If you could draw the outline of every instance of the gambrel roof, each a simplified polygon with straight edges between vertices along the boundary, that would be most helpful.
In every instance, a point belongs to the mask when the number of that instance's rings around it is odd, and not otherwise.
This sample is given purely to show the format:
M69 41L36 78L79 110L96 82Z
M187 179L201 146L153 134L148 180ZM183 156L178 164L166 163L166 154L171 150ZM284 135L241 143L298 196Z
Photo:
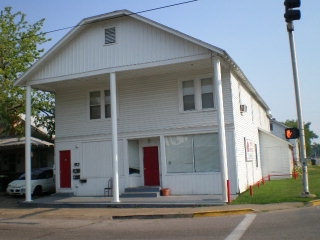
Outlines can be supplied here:
M58 42L18 79L15 84L21 86L30 85L41 89L55 91L45 87L45 85L49 83L62 81L68 79L68 77L75 79L82 77L88 77L92 75L106 74L115 71L124 71L136 69L138 65L140 64L146 67L150 66L153 64L145 65L138 63L124 65L121 67L114 65L103 68L102 67L95 69L89 68L80 72L61 72L59 76L56 72L53 73L46 69L45 68L56 56L55 65L62 64L60 60L66 56L61 54L61 52L65 51L66 46L73 41L77 41L80 34L84 35L85 34L90 35L89 29L94 25L105 24L108 22L113 22L126 18L143 23L152 28L160 30L178 39L183 40L185 44L184 48L195 46L203 50L193 50L198 52L199 56L202 54L209 54L212 56L218 56L226 62L230 67L231 71L233 71L243 83L267 111L270 109L254 88L240 68L225 50L212 45L168 27L127 10L122 10L83 19L64 37ZM100 53L96 51L94 54L99 55ZM75 58L79 58L79 56L74 56ZM90 65L99 65L93 63ZM151 63L154 61L151 58ZM56 76L51 75L56 73ZM64 66L60 66L62 69Z

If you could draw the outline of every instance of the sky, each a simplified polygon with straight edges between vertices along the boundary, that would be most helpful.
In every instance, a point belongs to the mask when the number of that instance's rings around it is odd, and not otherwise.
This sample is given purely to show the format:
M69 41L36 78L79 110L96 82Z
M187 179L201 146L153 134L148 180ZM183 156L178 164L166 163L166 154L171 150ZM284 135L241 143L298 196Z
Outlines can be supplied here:
M26 14L26 19L29 23L33 23L43 18L46 18L43 29L44 32L55 31L46 35L53 40L43 46L46 51L72 29L53 31L55 30L74 26L85 18L118 10L126 9L135 12L139 12L151 9L162 8L157 10L141 13L141 15L155 21L225 50L240 67L260 95L265 101L271 110L272 115L277 121L296 120L297 116L296 104L288 35L284 18L284 0L261 1L253 0L200 0L165 8L160 7L181 3L188 0L0 0L0 9L9 6L13 7L13 12L21 11ZM300 9L302 15L301 20L294 22L295 29L294 33L299 74L303 120L311 123L310 129L319 136L316 142L320 143L320 80L320 63L319 59L320 53L320 1L302 1Z

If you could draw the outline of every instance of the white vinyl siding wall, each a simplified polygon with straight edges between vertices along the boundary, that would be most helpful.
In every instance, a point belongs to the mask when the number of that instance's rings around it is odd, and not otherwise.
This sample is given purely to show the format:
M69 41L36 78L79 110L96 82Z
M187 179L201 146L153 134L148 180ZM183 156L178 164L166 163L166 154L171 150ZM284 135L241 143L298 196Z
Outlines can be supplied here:
M179 110L179 81L185 77L182 72L182 76L174 76L162 75L136 79L125 79L117 78L118 98L118 128L119 134L132 134L149 132L166 133L173 129L186 129L194 127L201 128L207 128L217 125L217 120L216 111L213 109L200 112L187 112L181 113ZM77 89L70 88L57 91L56 112L56 127L57 141L60 138L93 135L100 135L111 134L111 123L110 119L103 119L89 120L89 97L90 80L75 84ZM225 99L225 106L226 122L229 123L232 116L232 107L227 99ZM102 94L108 83L107 76L106 79L102 79L100 83L95 84L95 90L101 88ZM225 98L229 97L230 90L226 89ZM63 103L68 102L68 105Z
M85 138L80 141L63 141L55 143L56 161L56 169L59 169L59 151L66 150L71 150L71 171L74 168L74 163L79 163L76 169L80 169L80 179L86 180L86 182L82 183L77 179L72 179L73 172L71 172L71 189L78 196L100 196L104 195L104 188L107 184L109 178L112 177L112 144L111 140L104 139L96 140L92 140ZM122 192L124 189L124 162L119 160L119 167L120 189ZM60 189L60 177L59 173L56 173L56 183L57 189L61 192L68 191L68 189ZM122 140L118 140L118 148L122 150L124 145ZM124 159L123 151L119 151L119 159Z
M117 75L118 103L118 124L119 138L135 138L153 136L167 136L189 134L198 134L218 131L216 110L212 109L198 112L179 112L179 85L186 76L190 77L190 72L182 73L172 75L168 74L134 78L122 78ZM56 128L57 136L56 140L57 146L65 142L80 141L79 147L83 146L81 142L100 141L108 136L111 140L111 119L99 119L93 121L89 119L89 96L90 88L103 90L108 86L108 76L104 79L93 81L89 80L77 82L75 86L76 90L71 87L67 89L63 88L57 91L56 114ZM166 157L162 154L162 186L170 186L174 194L221 194L221 177L220 172L207 172L180 174L168 174L166 170ZM233 143L233 133L231 90L226 71L222 70L225 117L227 126L227 141ZM142 185L141 176L137 176L134 181L139 185L134 184L130 176L130 182L124 180L120 181L121 186L138 186ZM228 144L228 164L232 167L235 160L234 155L233 144ZM100 181L100 187L92 187L101 189L106 179L95 179L87 182ZM124 158L119 158L122 164L127 164L124 173L129 170L129 163L124 163ZM87 184L83 184L81 188L82 194L87 188ZM127 150L119 147L119 151L124 154ZM229 176L235 176L230 168ZM192 76L198 78L204 74ZM208 71L205 75L212 75ZM186 182L190 185L185 186ZM80 188L77 193L80 194Z
M262 164L263 174L264 176L271 175L280 175L272 178L291 178L290 174L292 173L293 169L293 153L287 141L283 140L272 135L272 134L261 131L260 134L260 139L262 146L263 146L261 150Z
M266 111L240 82L236 78L232 73L231 76L231 83L233 95L232 94L235 126L235 141L237 152L236 151L238 183L238 191L242 192L250 186L258 181L263 177L262 175L260 153L259 128L269 131L269 120ZM245 142L245 138L257 145L258 158L257 161L246 161ZM240 113L240 104L243 104L247 105L247 112Z
M108 72L108 69L127 66L127 68L134 67L140 64L151 64L155 62L170 61L181 62L183 58L192 56L196 57L201 55L208 54L208 50L171 34L142 22L129 18L120 18L116 20L110 20L106 23L102 22L80 31L69 46L68 44L60 49L50 60L50 64L44 64L40 71L31 78L36 82L39 79L45 79L62 76L71 76L74 74L83 74L87 72L102 71ZM116 44L104 44L105 40L105 29L109 26L116 26Z

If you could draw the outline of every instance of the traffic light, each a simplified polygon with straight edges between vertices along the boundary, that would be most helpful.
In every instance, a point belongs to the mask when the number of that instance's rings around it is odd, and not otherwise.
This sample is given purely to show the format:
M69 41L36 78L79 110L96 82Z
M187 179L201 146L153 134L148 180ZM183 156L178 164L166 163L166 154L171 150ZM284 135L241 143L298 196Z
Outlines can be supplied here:
M286 139L295 139L299 137L300 135L299 129L295 128L286 128L285 131L285 135Z
M285 12L284 17L286 20L286 22L292 22L294 20L299 20L301 18L301 14L300 10L296 9L292 9L300 7L301 3L301 1L299 0L285 0L284 4L285 6Z

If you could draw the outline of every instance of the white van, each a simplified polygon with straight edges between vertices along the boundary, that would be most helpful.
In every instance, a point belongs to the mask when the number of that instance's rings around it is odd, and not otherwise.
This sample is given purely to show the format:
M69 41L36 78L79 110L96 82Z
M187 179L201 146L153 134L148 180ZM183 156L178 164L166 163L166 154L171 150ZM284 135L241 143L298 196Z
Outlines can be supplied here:
M32 195L39 196L43 193L51 192L55 192L55 183L54 179L53 170L52 168L40 168L38 169L33 169L31 172L31 191ZM25 178L25 174L22 174L18 179L13 181L9 183L7 189L7 193L10 195L24 195L25 193L26 183Z

